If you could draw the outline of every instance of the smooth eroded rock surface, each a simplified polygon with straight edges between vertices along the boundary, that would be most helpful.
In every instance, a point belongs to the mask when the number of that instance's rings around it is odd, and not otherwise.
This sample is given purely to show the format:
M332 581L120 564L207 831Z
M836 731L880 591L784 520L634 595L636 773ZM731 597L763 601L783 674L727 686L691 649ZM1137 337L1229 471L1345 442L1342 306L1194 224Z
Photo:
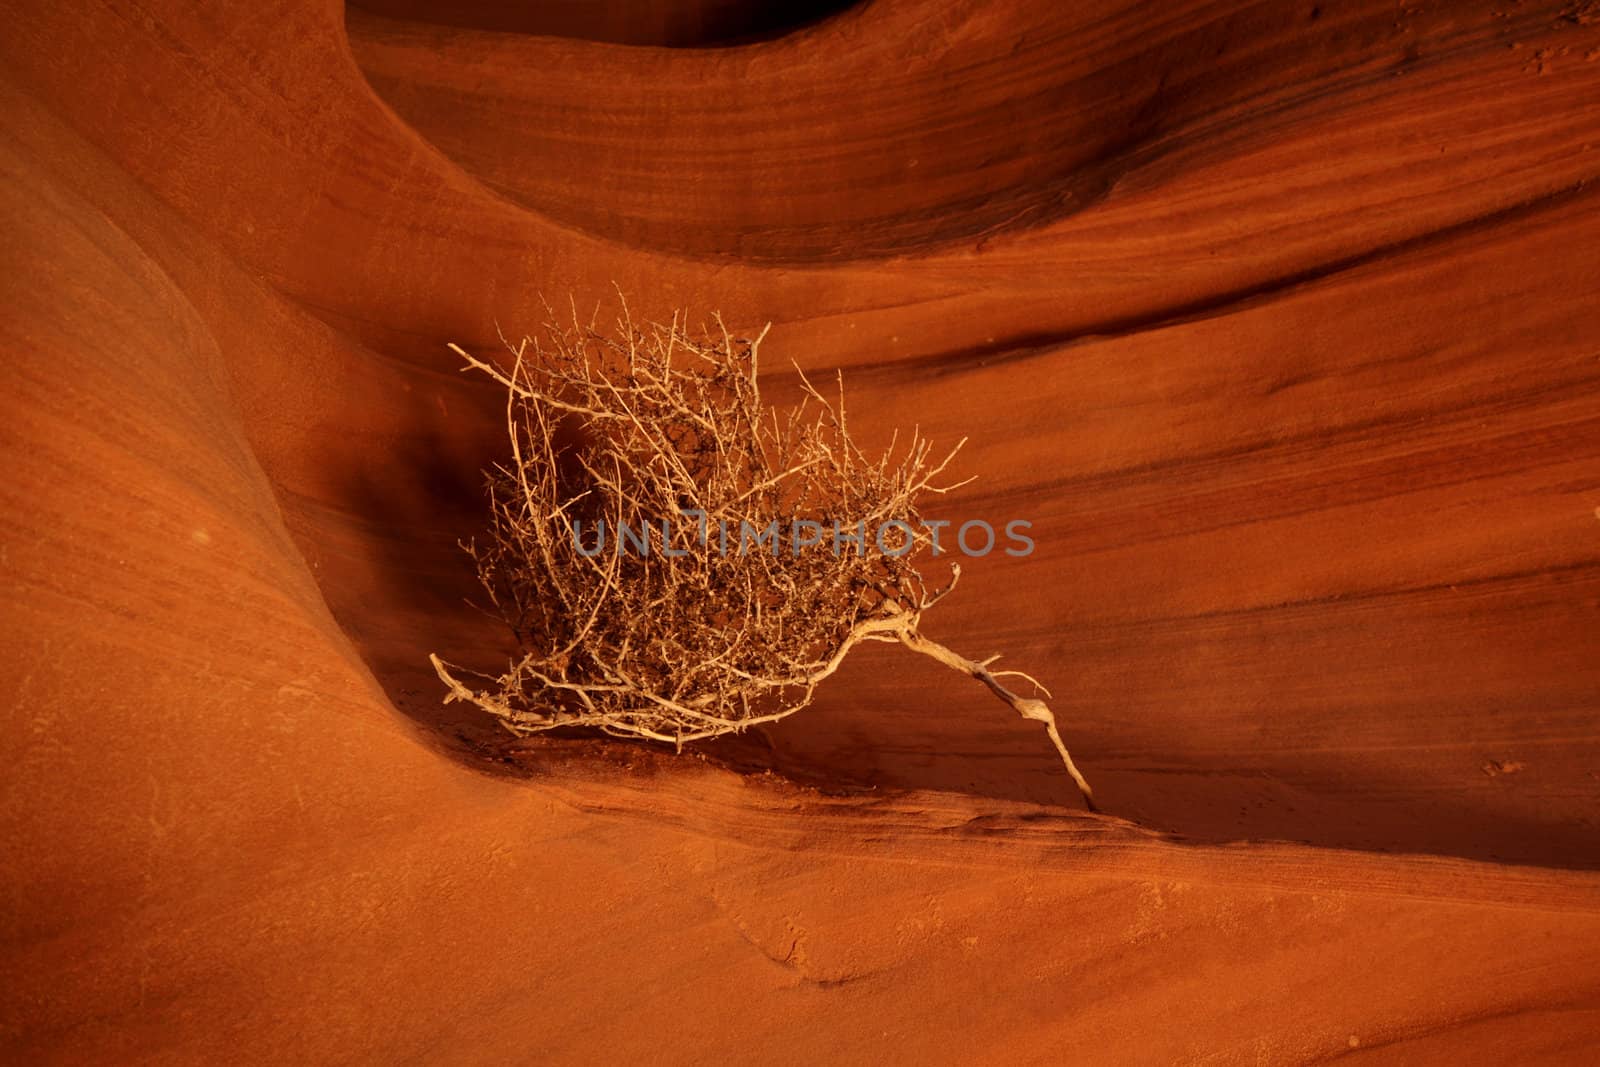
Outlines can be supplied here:
M1600 12L1577 3L877 2L808 8L788 23L733 2L552 4L537 18L488 2L441 14L417 3L20 3L0 11L0 450L1 692L1 1058L17 1062L1314 1062L1356 1053L1395 1063L1576 1062L1600 1040L1600 115ZM442 705L427 653L490 667L505 652L456 545L482 518L478 470L500 454L501 399L460 374L446 341L488 352L555 302L608 300L618 288L644 316L686 307L768 335L772 396L794 395L789 365L844 378L854 428L871 444L912 423L948 444L969 435L948 517L1032 521L1035 554L975 560L926 629L952 647L1038 674L1108 815L1087 816L1043 735L968 682L889 648L864 648L801 716L701 757L578 740L501 747L479 717Z

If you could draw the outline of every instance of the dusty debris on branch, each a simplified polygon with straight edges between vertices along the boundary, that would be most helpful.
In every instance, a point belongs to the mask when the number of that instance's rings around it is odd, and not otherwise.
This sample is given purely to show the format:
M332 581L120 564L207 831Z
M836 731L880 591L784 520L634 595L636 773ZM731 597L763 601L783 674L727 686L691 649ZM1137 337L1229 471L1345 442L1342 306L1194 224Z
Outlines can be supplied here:
M935 484L961 445L940 459L920 432L873 460L858 448L848 431L842 395L829 399L801 375L803 401L785 414L763 404L758 386L760 336L734 339L720 322L692 334L681 315L668 324L635 325L624 307L614 334L572 317L512 346L505 367L450 348L505 389L510 459L487 471L492 520L485 542L468 544L492 609L515 633L521 654L499 677L473 675L432 655L449 700L471 701L518 736L570 726L679 745L781 719L803 708L854 647L868 641L895 642L976 679L1022 716L1042 723L1089 808L1094 800L1043 700L1008 689L1008 678L1050 695L1033 677L960 656L921 632L922 616L954 588L960 567L943 587L929 590L916 565L934 538L920 520L919 503L954 487Z

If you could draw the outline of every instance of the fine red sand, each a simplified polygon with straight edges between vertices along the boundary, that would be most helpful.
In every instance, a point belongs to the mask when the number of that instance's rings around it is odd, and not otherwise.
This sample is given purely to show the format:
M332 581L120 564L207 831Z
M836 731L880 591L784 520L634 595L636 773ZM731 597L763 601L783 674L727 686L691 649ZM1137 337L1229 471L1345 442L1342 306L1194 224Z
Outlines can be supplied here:
M11 1L0 12L0 352L0 571L4 571L0 1060L7 1062L1073 1063L1584 1062L1600 1041L1600 11L1594 3L906 0L804 5L787 27L751 1L565 0L532 17L510 2L224 3ZM504 639L462 600L474 583L455 542L482 519L478 469L500 455L500 398L459 373L447 340L484 352L542 317L541 298L604 298L615 284L645 316L687 307L770 333L767 364L844 375L856 430L872 443L915 423L940 443L970 435L950 516L1032 520L1037 553L975 561L927 630L956 649L1038 673L1107 815L1085 814L1044 735L968 682L893 648L864 648L806 712L759 735L685 754L574 739L506 744L472 711L443 707L427 654L492 666Z

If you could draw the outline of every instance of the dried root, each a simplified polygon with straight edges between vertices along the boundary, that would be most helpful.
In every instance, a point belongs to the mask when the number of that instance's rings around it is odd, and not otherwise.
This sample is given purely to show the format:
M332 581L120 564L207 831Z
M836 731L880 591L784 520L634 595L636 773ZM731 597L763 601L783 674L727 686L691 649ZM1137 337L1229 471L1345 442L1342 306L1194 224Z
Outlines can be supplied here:
M850 438L841 396L831 400L802 378L805 399L785 416L762 404L757 383L760 337L735 340L721 324L692 336L683 320L636 327L625 307L614 336L577 320L547 324L540 337L510 346L509 368L486 363L451 345L469 369L488 375L506 390L510 460L487 471L493 521L484 544L468 544L494 613L512 627L523 653L504 673L475 689L458 678L470 673L430 657L452 700L469 700L519 736L562 727L592 727L611 735L682 744L785 718L809 704L817 688L862 641L895 641L977 679L1024 717L1042 722L1091 810L1094 802L1043 701L1011 692L999 679L1017 676L1044 694L1033 678L966 659L920 634L921 615L955 586L928 590L914 562L932 542L917 504L955 487L936 483L958 448L938 459L920 434L870 460ZM887 547L874 535L891 522Z

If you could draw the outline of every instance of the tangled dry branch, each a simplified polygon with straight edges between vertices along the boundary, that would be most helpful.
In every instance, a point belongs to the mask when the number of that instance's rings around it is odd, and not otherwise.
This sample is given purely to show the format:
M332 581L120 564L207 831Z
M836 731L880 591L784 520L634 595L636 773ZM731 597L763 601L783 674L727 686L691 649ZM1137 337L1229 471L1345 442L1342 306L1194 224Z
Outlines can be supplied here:
M1014 693L1001 680L1014 677L1049 696L1032 677L962 657L920 633L921 616L955 586L959 565L946 586L929 590L914 563L932 540L918 513L918 502L954 487L937 483L956 451L939 458L919 433L873 460L850 437L841 393L830 399L802 376L803 401L785 415L763 404L758 386L760 336L734 339L720 322L693 335L682 316L667 324L635 325L625 307L614 335L573 317L509 347L510 367L495 366L451 345L471 370L488 375L506 390L510 460L487 471L493 522L484 543L468 544L494 612L512 628L522 652L505 672L475 689L460 680L470 673L431 657L450 699L471 701L519 735L572 726L679 745L781 719L810 704L816 688L863 641L897 642L977 679L1024 717L1042 722L1087 804L1094 803L1043 700ZM887 550L873 532L888 528L899 538Z

